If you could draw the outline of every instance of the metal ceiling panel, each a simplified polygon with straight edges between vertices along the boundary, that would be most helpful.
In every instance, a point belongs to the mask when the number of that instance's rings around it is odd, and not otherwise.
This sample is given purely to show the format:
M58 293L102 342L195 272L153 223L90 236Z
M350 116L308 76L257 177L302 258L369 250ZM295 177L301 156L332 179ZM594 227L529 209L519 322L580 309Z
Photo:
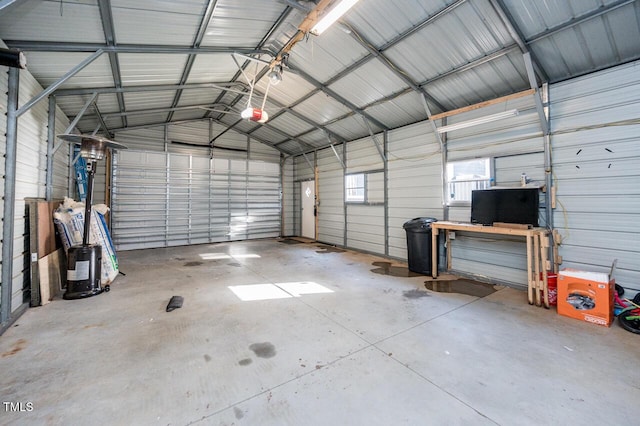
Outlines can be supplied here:
M385 51L386 56L401 67L416 82L421 83L465 65L475 60L513 44L513 40L504 37L504 34L495 32L495 24L487 25L487 18L496 19L492 9L481 9L487 14L480 17L476 11L481 8L469 6L465 3L418 32Z
M614 3L616 0L573 0L555 1L535 2L524 0L503 0L506 8L514 18L514 22L521 31L526 39L534 35L569 21L576 16L595 10L609 3Z
M427 119L427 115L420 96L416 92L411 91L390 101L374 105L366 110L373 117L387 124L390 128L394 128L418 121Z
M360 59L367 56L368 52L361 46L348 34L342 31L337 27L333 27L328 30L318 37L312 36L299 42L295 47L290 56L290 62L296 68L302 70L318 81L325 82L345 68L355 63Z
M34 40L101 43L105 42L100 20L100 15L96 0L70 1L50 1L23 1L16 4L5 13L0 14L0 37L6 40Z
M214 14L207 28L201 46L232 46L257 47L260 42L269 31L271 27L285 9L285 3L274 0L245 0L241 2L233 0L217 0Z
M81 53L67 52L63 53L49 52L26 52L27 62L27 66L30 72L37 77L39 83L45 88L58 81L61 76L65 74L89 56L89 53ZM64 83L60 88L62 89L88 87L110 87L114 84L108 57L107 55L102 55L96 59L86 67Z
M530 41L531 48L552 82L604 68L640 57L640 19L640 5L636 2L626 2L618 0L572 0L564 2L527 2L519 0L509 0L504 3L526 39Z
M187 83L198 83L221 82L230 81L234 75L238 72L238 68L232 58L231 54L223 53L225 54L200 54L196 56L194 63L188 78Z
M210 89L184 90L180 99L179 106L202 105L206 104L210 104L223 92L219 89L215 89Z
M310 148L315 148L327 145L329 143L329 139L327 137L326 133L320 130L316 130L297 139L309 145ZM303 146L298 149L301 151L306 151L308 148Z
M167 114L163 113L155 113L157 114L134 115L127 117L127 121L129 126L136 126L145 125L151 123L161 123L166 120Z
M325 93L320 92L296 106L293 109L298 112L317 123L322 124L327 122L333 119L344 115L350 112L349 109L336 101L328 97Z
M271 141L277 143L285 141L290 139L279 132L273 129L268 126L260 126L258 129L251 133L251 135L257 138L264 140Z
M174 112L173 120L177 121L186 120L191 120L202 119L205 111L200 109L189 109L191 110L178 111Z
M269 124L273 125L288 134L294 136L307 132L315 128L309 124L305 121L298 118L294 115L288 112L285 112L277 117L269 120Z
M346 140L351 141L360 137L364 134L369 134L368 126L365 123L362 116L358 115L352 115L327 126L328 129L341 136ZM371 128L376 132L381 131L375 125L371 124Z
M127 106L127 110L130 111L143 110L157 108L169 108L175 95L175 91L151 91L147 92L129 92L124 94L124 99Z
M298 153L303 151L305 150L301 148L299 143L295 141L288 141L277 145L277 148L291 155L292 154Z
M345 99L361 108L368 104L390 95L398 92L407 87L403 81L389 70L386 66L376 59L365 63L334 83L329 86L330 89L338 93L342 93Z
M183 0L179 1L163 0L137 0L133 2L126 0L112 0L112 11L117 43L169 45L191 45L194 38L203 13L205 9L205 0Z
M400 3L386 0L366 0L366 8L364 2L353 7L348 16L345 20L357 29L361 34L378 48L397 37L404 32L412 28L455 1L434 0L426 2L422 0L404 0Z
M274 100L284 105L290 105L297 101L315 89L313 85L298 75L285 68L282 81L277 85L272 85L269 89L269 98ZM257 83L256 87L261 93L265 93L268 81L267 78L263 78Z
M73 119L76 115L91 97L88 93L87 95L75 96L62 96L56 97L56 103L63 111L67 116ZM119 110L116 96L112 94L103 94L98 96L97 102L99 110L103 113L113 112ZM93 114L94 109L91 106L88 111L84 114L89 115Z
M122 82L124 86L131 85L156 84L178 84L186 61L187 55L175 54L128 54L119 54L119 59L122 77Z

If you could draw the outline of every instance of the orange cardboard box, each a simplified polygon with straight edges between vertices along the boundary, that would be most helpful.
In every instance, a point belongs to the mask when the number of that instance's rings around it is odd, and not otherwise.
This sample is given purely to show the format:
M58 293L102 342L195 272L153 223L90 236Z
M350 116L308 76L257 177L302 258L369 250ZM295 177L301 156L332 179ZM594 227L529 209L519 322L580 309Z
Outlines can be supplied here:
M594 272L581 271L567 268L559 272L557 288L557 312L561 315L582 320L604 326L610 326L614 318L614 301L615 281L610 274Z

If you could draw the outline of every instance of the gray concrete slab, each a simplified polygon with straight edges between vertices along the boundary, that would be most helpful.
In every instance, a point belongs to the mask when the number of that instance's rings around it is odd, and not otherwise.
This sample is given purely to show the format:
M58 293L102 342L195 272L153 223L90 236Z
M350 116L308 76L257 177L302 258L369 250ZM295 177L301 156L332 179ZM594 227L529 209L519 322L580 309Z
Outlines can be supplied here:
M527 305L525 292L504 288L484 298L426 291L423 277L409 275L401 263L392 272L400 276L384 275L373 262L389 262L375 256L306 243L286 244L273 239L125 252L119 254L122 275L113 283L111 292L82 300L56 300L45 306L28 310L0 339L1 396L13 406L0 407L2 424L173 424L267 424L542 424L633 423L640 381L634 369L640 355L640 338L617 327L605 328L562 317L549 310ZM285 298L243 301L229 287L243 288L244 294L254 295L257 287L289 296ZM167 313L164 308L173 294L185 297L183 307ZM308 293L316 288L331 292Z

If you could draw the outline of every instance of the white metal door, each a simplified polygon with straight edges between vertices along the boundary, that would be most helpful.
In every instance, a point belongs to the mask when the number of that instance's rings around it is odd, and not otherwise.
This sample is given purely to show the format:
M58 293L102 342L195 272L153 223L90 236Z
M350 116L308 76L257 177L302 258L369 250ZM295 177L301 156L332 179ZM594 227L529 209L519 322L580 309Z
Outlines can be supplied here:
M302 209L301 216L302 217L301 224L301 236L308 238L315 239L315 216L314 212L315 202L315 181L311 180L312 181L306 181L301 183L301 201L302 199L301 208Z

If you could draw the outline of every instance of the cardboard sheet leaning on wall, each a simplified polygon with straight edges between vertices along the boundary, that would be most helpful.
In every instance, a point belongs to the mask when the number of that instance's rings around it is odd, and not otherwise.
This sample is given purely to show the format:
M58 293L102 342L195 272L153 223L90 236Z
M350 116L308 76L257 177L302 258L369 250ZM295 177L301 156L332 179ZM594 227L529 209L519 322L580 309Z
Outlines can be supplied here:
M101 277L101 283L103 286L109 284L115 279L119 272L117 259L114 246L103 215L110 209L104 204L92 205L92 214L90 234L89 240L90 244L100 244L102 248ZM69 247L82 244L83 237L85 204L81 202L77 202L70 198L65 198L64 202L60 205L53 215L59 233L66 253Z

